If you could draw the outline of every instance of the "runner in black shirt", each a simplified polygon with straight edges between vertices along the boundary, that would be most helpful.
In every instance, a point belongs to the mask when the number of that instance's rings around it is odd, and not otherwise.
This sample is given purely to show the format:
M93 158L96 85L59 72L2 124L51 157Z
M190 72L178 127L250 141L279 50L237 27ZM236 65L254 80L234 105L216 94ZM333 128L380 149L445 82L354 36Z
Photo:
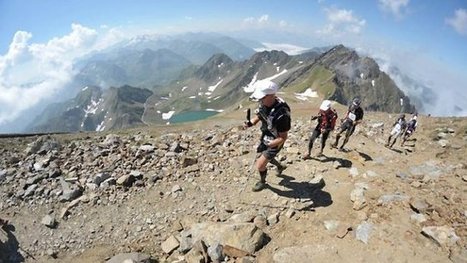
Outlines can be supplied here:
M362 108L360 107L361 101L359 98L354 98L351 105L349 107L346 116L342 121L341 125L340 130L336 136L336 140L334 144L330 145L334 148L337 148L342 133L346 130L345 137L343 144L339 148L342 152L343 148L348 141L350 136L352 135L355 130L356 125L358 125L362 121L364 113Z
M252 120L245 123L245 128L250 127L260 122L262 134L260 143L256 151L262 155L256 160L256 166L260 175L260 179L255 185L252 190L255 191L261 191L266 185L266 180L267 170L266 166L268 162L270 162L277 166L279 171L281 171L286 168L276 161L275 157L282 148L288 136L288 132L291 127L290 108L285 101L275 95L278 89L277 84L268 80L264 80L255 83L255 89L250 98L260 101L260 105L255 115Z

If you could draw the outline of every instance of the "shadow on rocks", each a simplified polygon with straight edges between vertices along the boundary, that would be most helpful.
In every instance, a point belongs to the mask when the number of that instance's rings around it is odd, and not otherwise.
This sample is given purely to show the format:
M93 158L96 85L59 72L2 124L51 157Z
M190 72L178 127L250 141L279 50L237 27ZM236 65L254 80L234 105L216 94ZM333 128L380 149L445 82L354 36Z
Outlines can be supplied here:
M306 206L298 210L312 210L317 207L327 207L333 203L331 196L328 192L322 190L326 184L323 178L318 183L302 182L296 182L294 177L288 176L284 174L277 176L283 179L279 183L279 185L284 186L288 190L282 190L268 184L266 188L281 196L295 199L299 199L303 201L307 200L312 201L312 204Z
M350 160L337 157L332 157L324 155L323 155L321 159L319 159L319 161L324 163L327 162L337 162L340 164L336 167L335 167L336 169L343 168L348 168L352 167L352 161L350 161Z
M1 233L2 237L5 236L7 240L6 241L0 240L0 262L9 262L14 263L23 262L26 260L20 252L20 248L19 243L13 233L15 231L15 227L10 224L6 224L1 227L3 233Z
M404 153L400 150L398 149L392 148L389 150L391 150L400 154Z
M364 158L365 161L373 161L373 158L367 154L359 151L355 151L363 158Z

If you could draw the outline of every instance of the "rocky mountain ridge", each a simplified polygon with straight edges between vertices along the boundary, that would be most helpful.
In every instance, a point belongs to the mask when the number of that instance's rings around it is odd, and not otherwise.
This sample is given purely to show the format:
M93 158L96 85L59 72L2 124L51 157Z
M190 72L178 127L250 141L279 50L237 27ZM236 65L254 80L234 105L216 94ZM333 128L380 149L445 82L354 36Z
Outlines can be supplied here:
M302 93L308 91L314 91L321 97L333 100L346 105L355 97L362 98L364 108L370 110L393 112L414 112L415 108L410 101L386 74L380 71L375 61L370 58L358 56L356 52L343 46L339 45L322 54L312 52L295 56L290 56L281 51L265 51L254 54L250 59L240 62L235 61L224 54L215 54L203 65L185 70L180 79L169 84L160 86L145 100L143 113L130 111L121 113L131 115L140 120L134 123L157 124L164 124L171 121L163 115L168 113L177 114L186 112L212 110L221 112L239 110L247 101L253 84L259 80L269 78L278 83L283 93ZM75 130L91 130L74 124ZM106 125L106 130L119 127ZM41 127L36 127L34 131L40 131ZM44 127L57 127L51 124Z

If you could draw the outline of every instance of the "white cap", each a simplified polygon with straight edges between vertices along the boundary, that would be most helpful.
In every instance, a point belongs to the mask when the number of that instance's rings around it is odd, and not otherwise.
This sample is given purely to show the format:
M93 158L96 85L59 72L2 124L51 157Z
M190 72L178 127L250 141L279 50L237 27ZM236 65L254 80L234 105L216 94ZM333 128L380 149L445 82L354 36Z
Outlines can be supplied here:
M278 88L277 84L269 80L262 80L255 83L254 84L254 91L250 97L250 98L255 100L259 100L263 98L267 95L269 95L277 93L278 89Z
M320 107L320 111L321 110L325 111L331 108L331 101L329 100L324 100L321 105Z

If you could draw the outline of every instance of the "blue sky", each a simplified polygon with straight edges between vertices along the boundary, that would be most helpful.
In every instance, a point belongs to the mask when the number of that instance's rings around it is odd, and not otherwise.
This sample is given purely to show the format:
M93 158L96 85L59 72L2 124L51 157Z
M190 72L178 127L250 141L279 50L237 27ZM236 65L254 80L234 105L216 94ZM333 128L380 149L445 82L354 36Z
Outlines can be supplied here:
M111 28L132 29L137 28L142 32L147 31L168 33L172 30L182 31L203 30L211 31L242 30L242 22L248 18L258 19L266 14L271 26L282 21L288 25L283 30L299 31L317 31L330 24L328 10L345 10L350 12L353 19L364 21L359 37L365 39L384 39L407 48L423 49L439 59L453 62L464 69L467 56L467 0L436 0L432 1L416 0L379 0L339 1L324 0L306 1L264 0L248 1L244 0L218 1L205 0L201 1L187 0L158 1L140 0L109 1L73 0L66 1L54 0L18 0L12 1L0 0L0 54L5 54L15 33L20 30L32 33L32 42L44 43L55 37L59 37L69 34L73 22L89 28L100 29L104 25ZM445 20L454 19L456 10L463 10L463 20L459 17L460 33ZM316 38L313 32L307 34ZM341 18L341 23L345 23L345 18Z
M12 121L23 112L47 97L57 93L72 77L72 61L94 50L102 49L123 39L141 34L167 34L187 32L219 32L228 35L249 37L269 44L272 49L288 44L286 52L293 53L295 48L300 49L341 43L373 57L383 59L387 65L379 64L383 70L390 66L397 66L404 72L439 91L446 101L454 101L467 110L466 96L467 76L467 0L334 0L195 0L58 0L0 0L0 126ZM453 113L443 112L441 103L431 110L440 115L448 115ZM23 105L18 106L16 101L24 101ZM451 90L448 94L443 94L446 88Z

